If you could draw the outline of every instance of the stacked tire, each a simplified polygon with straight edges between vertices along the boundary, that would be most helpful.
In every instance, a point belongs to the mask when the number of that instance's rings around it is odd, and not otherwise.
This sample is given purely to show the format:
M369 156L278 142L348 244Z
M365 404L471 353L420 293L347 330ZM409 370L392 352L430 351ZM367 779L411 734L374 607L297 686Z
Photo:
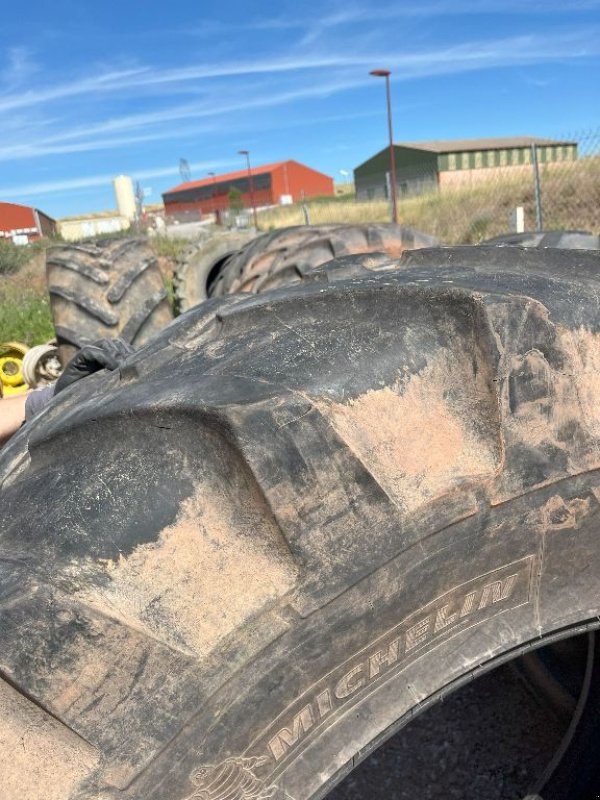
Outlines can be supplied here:
M119 337L137 347L146 343L172 320L173 314L162 275L156 258L145 239L130 238L99 241L94 243L61 245L49 249L47 255L47 276L51 307L61 360L63 364L82 346L103 337Z
M216 297L239 292L257 293L298 283L311 271L333 259L358 254L384 254L392 258L398 258L404 251L422 247L430 247L438 244L434 238L405 226L384 224L364 225L304 226L281 229L259 237L229 259L211 290L211 295Z
M405 250L436 245L437 241L432 237L401 225L371 224L367 225L351 225L293 226L266 233L244 243L232 252L237 242L229 236L218 238L199 248L196 255L185 255L177 270L175 281L179 310L187 311L207 299L242 292L258 293L297 283L314 270L331 260L358 254L378 254L397 259Z

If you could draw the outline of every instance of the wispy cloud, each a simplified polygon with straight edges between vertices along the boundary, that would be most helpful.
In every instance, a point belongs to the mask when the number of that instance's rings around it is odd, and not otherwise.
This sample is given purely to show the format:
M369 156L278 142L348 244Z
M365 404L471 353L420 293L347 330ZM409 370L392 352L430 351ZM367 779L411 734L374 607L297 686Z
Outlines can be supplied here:
M0 187L0 195L7 198L32 197L75 190L109 186L114 176L114 174L103 174L63 180L31 183L25 185ZM146 180L155 178L175 176L179 174L179 168L176 164L171 166L146 169L132 172L132 177L137 180ZM192 172L200 172L212 169L221 169L231 167L235 162L228 160L214 161L195 162L189 165Z
M7 63L0 71L0 85L4 86L7 90L12 91L21 86L37 72L39 68L33 57L31 50L24 46L10 47L7 52Z
M222 115L279 106L299 100L328 96L367 82L367 77L359 79L343 79L270 94L266 91L244 99L240 97L219 103L215 100L199 104L194 103L168 107L155 112L128 115L84 126L75 126L70 130L30 143L0 147L0 161L37 157L45 155L84 152L88 150L111 149L138 142L171 139L186 134L214 131L216 123L196 125L192 128L173 128L172 123L196 119L217 118ZM110 135L131 133L135 131L146 131L137 135L121 136ZM152 126L166 125L163 129L152 132L148 129ZM88 138L108 134L108 138Z
M291 102L345 91L368 83L367 68L380 65L393 69L395 81L490 68L579 59L600 53L599 31L586 30L546 35L531 34L484 41L472 41L445 47L412 51L385 51L362 53L332 53L267 59L251 62L229 62L213 65L203 64L164 70L146 67L106 73L47 89L28 92L18 96L0 97L0 112L29 104L47 103L59 97L108 93L134 91L143 86L190 83L218 77L269 75L269 85L257 89L253 94L246 89L229 92L217 89L213 83L210 95L204 100L168 106L153 111L129 114L63 130L58 137L45 137L44 141L49 148L72 139L126 132L174 121L214 117L232 112L285 105ZM279 73L301 73L325 69L330 70L335 79L316 81L310 74L299 87L279 91L273 90L273 76Z
M38 90L30 90L13 94L0 95L0 112L11 111L20 108L30 107L58 100L96 93L117 91L123 87L132 87L136 85L133 79L149 69L145 67L105 72Z
M515 65L561 59L574 59L599 52L598 25L593 30L588 26L581 30L543 35L538 34L524 35L489 41L470 41L446 48L440 47L413 52L386 50L363 52L360 47L360 38L354 48L345 47L341 52L304 53L249 61L231 61L218 64L202 64L166 69L159 69L147 66L104 72L51 87L12 94L0 95L0 113L42 104L60 99L107 94L111 95L128 93L146 87L192 83L210 79L259 75L271 75L339 68L356 68L382 63L396 67L401 73L395 77L402 78L402 69L409 69L411 78L439 74L441 67L447 72L458 72L468 64L478 67Z
M565 14L565 4L563 0L450 0L438 0L438 2L403 2L370 4L346 2L333 4L331 8L316 15L250 20L239 23L225 23L221 21L209 20L180 32L206 38L216 35L225 35L245 30L263 31L274 30L297 30L304 31L300 42L303 46L312 44L337 29L359 24L366 25L395 20L402 20L500 14L519 16L542 14ZM600 8L600 0L571 0L568 7L571 14L592 11Z

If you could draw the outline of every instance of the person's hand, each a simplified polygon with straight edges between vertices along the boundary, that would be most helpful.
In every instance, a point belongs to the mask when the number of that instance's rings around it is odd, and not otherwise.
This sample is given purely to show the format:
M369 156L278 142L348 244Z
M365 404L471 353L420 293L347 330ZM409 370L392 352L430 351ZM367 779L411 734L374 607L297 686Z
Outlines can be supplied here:
M59 392L81 379L103 369L116 370L122 363L134 350L130 345L121 339L101 339L92 344L83 346L69 362L55 384L55 394Z
M25 409L28 393L23 393L5 397L0 399L0 447L9 440L12 435L18 430L25 420Z

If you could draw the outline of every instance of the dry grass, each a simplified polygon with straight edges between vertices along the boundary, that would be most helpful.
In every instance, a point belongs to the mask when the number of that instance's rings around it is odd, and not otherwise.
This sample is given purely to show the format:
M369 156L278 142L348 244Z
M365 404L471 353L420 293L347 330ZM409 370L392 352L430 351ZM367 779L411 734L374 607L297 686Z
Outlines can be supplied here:
M521 174L517 176L499 179L473 186L404 199L399 202L399 218L402 223L435 236L444 244L461 244L475 243L507 231L509 214L517 206L524 206L526 230L535 229L534 191L531 176ZM596 233L600 231L600 157L595 156L541 170L541 175L544 227L548 229L575 229L588 230ZM389 221L389 207L386 201L364 202L357 203L344 199L325 202L321 200L308 203L310 222L314 224L363 224ZM301 205L280 207L259 213L259 225L262 230L305 224Z
M346 223L383 222L389 221L389 209L386 201L381 201L368 203L342 202L333 200L329 202L308 202L310 224ZM259 217L259 227L263 230L304 224L304 218L302 209L300 205L288 205L260 212Z

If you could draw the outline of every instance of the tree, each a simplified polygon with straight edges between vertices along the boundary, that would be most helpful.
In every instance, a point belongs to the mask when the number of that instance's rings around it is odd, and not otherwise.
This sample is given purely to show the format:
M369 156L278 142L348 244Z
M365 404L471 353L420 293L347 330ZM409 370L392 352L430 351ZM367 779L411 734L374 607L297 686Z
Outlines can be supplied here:
M235 187L231 186L228 192L228 201L230 210L237 213L243 210L244 206L241 191Z

